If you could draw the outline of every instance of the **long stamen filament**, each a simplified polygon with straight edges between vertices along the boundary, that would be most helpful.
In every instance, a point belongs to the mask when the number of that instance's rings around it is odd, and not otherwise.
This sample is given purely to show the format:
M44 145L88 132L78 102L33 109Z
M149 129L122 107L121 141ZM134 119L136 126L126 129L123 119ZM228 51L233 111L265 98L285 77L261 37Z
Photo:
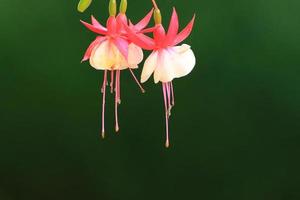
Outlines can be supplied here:
M120 70L117 70L116 73L116 82L117 80L116 85L115 92L117 93L118 97L117 102L118 100L118 104L121 104L120 88Z
M141 90L142 93L145 93L145 91L141 84L140 84L138 80L134 74L131 68L128 68L130 72L137 84Z
M166 84L167 99L168 107L168 113L170 117L171 114L171 108L172 110L171 100L170 83L169 82L164 84Z
M106 90L107 74L107 69L106 71L105 69L104 74L102 89L103 96L102 101L102 131L101 135L104 140L105 136L105 100Z
M175 104L175 99L174 95L175 97L174 92L173 84L174 83L170 82L171 88L171 92L172 96L171 94L172 98L172 106L176 105Z
M119 96L119 82L118 78L119 80L118 76L120 71L118 70L116 73L115 88L115 131L118 132L119 130L118 115L118 110L119 98L118 94Z
M111 74L110 87L110 89L111 87L110 92L113 93L113 89L114 79L114 70L111 70Z
M168 121L169 117L168 106L167 91L166 92L167 88L167 84L166 86L167 83L162 83L163 94L164 100L165 111L165 115L166 131L166 136L165 147L168 148L169 146L169 130Z

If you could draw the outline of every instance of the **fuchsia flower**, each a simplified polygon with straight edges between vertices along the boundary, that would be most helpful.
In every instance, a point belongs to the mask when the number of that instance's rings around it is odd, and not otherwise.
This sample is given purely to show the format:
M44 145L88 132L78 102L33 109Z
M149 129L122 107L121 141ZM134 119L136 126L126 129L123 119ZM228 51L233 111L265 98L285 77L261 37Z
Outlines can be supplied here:
M128 38L135 44L147 50L154 50L147 59L146 58L141 77L141 81L142 83L148 80L150 76L154 73L154 83L162 82L163 95L165 108L166 128L166 147L169 147L169 135L168 120L171 113L171 109L174 104L174 95L172 82L174 78L179 78L185 76L191 72L195 65L196 61L194 54L189 45L185 44L178 46L176 46L188 37L192 30L194 22L195 16L192 19L184 29L178 34L179 25L178 18L175 8L174 7L167 34L161 23L160 13L153 33L154 38L153 39L147 36L142 33L136 32L132 26L124 26L128 34ZM159 11L155 4L156 11Z
M173 79L183 77L190 73L196 64L196 60L193 52L188 44L177 45L188 37L192 30L194 22L195 16L182 31L178 33L179 26L178 17L174 7L167 33L161 23L161 16L160 11L157 6L155 0L152 0L154 7L154 19L156 26L145 29L149 22L153 13L153 9L138 23L134 25L126 18L127 0L121 0L120 12L116 18L116 0L110 0L109 7L110 16L108 19L105 27L98 22L93 16L91 18L92 24L81 21L87 28L98 35L88 48L82 60L83 61L89 60L91 66L98 70L104 70L104 77L101 90L103 94L102 107L102 137L104 137L105 131L104 125L105 103L105 96L108 77L107 72L110 71L110 81L111 93L115 92L115 129L117 133L119 129L118 118L118 106L121 102L120 95L120 70L128 69L140 88L144 93L144 90L135 76L132 70L138 68L138 64L143 61L143 53L142 49L153 51L145 61L141 76L141 83L146 82L154 73L154 83L162 82L162 86L165 110L166 132L166 141L165 146L169 148L169 126L168 121L171 114L171 110L175 103L174 98ZM85 9L90 4L81 4L80 11ZM144 33L153 33L153 38L149 37Z
M107 21L106 25L107 27L102 26L93 16L91 18L92 24L81 21L86 28L99 35L90 45L86 51L82 61L89 60L91 66L98 70L104 70L104 77L101 92L103 93L102 112L102 137L104 137L105 131L104 121L105 109L105 96L108 77L107 72L111 72L111 77L110 81L111 93L115 92L115 129L117 133L119 129L118 118L118 105L121 101L120 92L120 70L129 69L133 77L143 92L144 90L133 73L131 69L135 69L138 68L138 64L143 60L143 52L141 48L130 41L124 28L124 24L128 25L127 18L124 12L115 17L115 14L111 14ZM151 18L153 11L151 10L140 22L135 25L132 25L135 32L143 32L143 30L148 24ZM115 82L114 79L114 71L115 73ZM115 12L115 7L112 11ZM115 5L115 1L113 1Z

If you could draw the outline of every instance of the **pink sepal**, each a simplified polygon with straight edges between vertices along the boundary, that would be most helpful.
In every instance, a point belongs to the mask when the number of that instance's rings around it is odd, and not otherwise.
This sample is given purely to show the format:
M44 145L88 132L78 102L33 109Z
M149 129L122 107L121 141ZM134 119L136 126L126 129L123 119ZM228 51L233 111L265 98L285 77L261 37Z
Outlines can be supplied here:
M153 31L154 37L154 38L156 46L160 47L161 46L164 44L166 37L165 31L164 27L160 24L159 24L155 26L157 27L156 28L154 32Z
M190 34L193 28L195 18L195 14L192 19L188 24L176 37L172 45L174 45L174 46L186 39Z
M128 57L128 41L125 40L125 39L118 37L114 39L114 43L117 47L118 49L122 54L125 58L126 60Z
M179 24L178 20L178 16L175 8L173 8L173 12L171 18L168 30L165 41L165 44L168 45L174 40L178 32Z
M127 24L127 18L125 14L120 13L116 18L117 24L117 32L119 32L119 33L123 31L124 31L123 24L123 23Z
M153 39L141 33L136 33L129 27L125 24L123 24L126 31L127 32L129 41L130 41L144 49L149 50L153 50L155 44Z
M150 28L144 29L138 32L139 33L150 33L154 32L157 27L152 27Z
M85 22L81 20L79 21L87 28L93 32L103 35L106 35L107 33L107 31L100 29L96 27L95 26Z
M107 24L108 34L111 34L112 35L116 33L117 29L117 22L115 17L114 16L110 16L107 21Z
M83 62L89 59L91 55L92 51L96 46L97 45L101 44L105 39L106 41L106 37L98 36L89 46L86 51L84 56L81 62Z
M153 13L153 9L151 9L151 11L139 22L135 25L134 24L135 29L139 31L145 28L149 23L151 19Z
M105 31L107 31L107 28L102 25L95 19L93 15L91 17L92 25L100 30Z

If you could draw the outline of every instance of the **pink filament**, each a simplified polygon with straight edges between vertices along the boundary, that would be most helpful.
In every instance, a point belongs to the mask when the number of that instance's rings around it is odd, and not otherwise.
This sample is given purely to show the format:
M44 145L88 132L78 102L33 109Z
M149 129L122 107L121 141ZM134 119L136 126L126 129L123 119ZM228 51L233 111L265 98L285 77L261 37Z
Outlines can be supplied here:
M110 80L110 90L112 94L115 90L115 131L118 132L119 130L118 111L118 106L121 102L120 89L120 70L115 70L115 74L113 69L112 71L111 69ZM101 89L102 94L103 92L102 105L102 138L106 137L105 136L105 108L106 88L107 84L108 86L107 75L107 70L105 70L104 73L103 83ZM130 68L129 67L130 72L132 75L134 79L140 88L142 92L146 92L145 91ZM115 75L115 79L114 77Z
M167 149L169 146L169 119L171 112L172 107L174 104L174 93L173 86L172 82L165 82L167 83L162 83L163 94L164 100L165 114L166 132L166 140L165 145ZM171 102L172 100L172 104Z
M102 89L101 89L103 94L102 105L102 132L101 134L103 139L105 136L105 96L106 90L107 74L107 70L104 71L104 76L103 80Z
M118 115L118 105L120 100L119 93L120 90L119 89L120 81L119 83L120 75L120 70L117 70L116 74L115 87L115 131L118 132L119 130Z
M145 93L145 91L142 86L139 82L138 80L131 69L132 68L128 68L131 74L139 87L141 89L142 93Z
M171 100L171 94L170 87L170 83L168 83L170 82L166 83L166 87L167 97L168 103L167 101L168 105L168 111L170 117L171 114L171 107L172 109Z
M165 115L166 131L166 140L165 145L167 149L169 146L169 128L168 124L169 114L168 102L167 89L167 84L169 83L162 83L163 93L164 101L165 111Z
M173 87L173 83L171 82L170 82L171 90L172 102L172 106L176 105L175 104L174 91Z
M111 70L111 74L110 87L110 89L111 87L110 92L113 93L113 89L114 79L114 70Z
M117 70L116 73L116 83L115 92L117 93L118 97L118 104L121 104L120 88L120 70Z

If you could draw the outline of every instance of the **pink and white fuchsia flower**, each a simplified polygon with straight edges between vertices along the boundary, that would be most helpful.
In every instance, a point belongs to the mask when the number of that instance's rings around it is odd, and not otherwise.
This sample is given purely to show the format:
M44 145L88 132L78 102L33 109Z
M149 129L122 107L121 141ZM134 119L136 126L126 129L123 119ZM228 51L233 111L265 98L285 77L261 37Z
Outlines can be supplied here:
M89 60L91 66L98 70L104 70L104 77L101 92L103 93L102 106L102 136L104 139L105 133L105 100L106 86L108 81L107 72L110 71L110 81L111 93L115 92L115 129L117 133L119 131L118 114L118 105L121 101L120 92L120 70L129 69L133 77L143 92L144 90L133 73L131 69L135 69L138 68L138 64L143 60L143 52L141 48L130 41L127 36L127 33L124 29L124 24L127 24L127 18L124 11L122 12L115 18L115 8L113 8L112 15L110 12L110 16L107 21L107 27L102 26L93 16L91 18L92 24L81 21L86 28L99 35L89 46L81 62ZM151 10L141 21L134 26L134 30L137 32L144 32L143 30L148 24L152 16L153 11ZM115 0L111 2L115 4Z
M191 72L195 65L196 61L194 54L189 45L185 44L178 46L176 46L188 37L192 30L194 22L195 16L193 18L185 28L178 34L179 25L178 18L175 8L174 7L167 34L161 23L161 19L160 12L155 3L156 10L156 25L153 34L154 38L153 39L141 33L134 31L134 28L126 26L125 28L128 33L129 39L135 44L147 50L154 50L147 59L146 58L141 77L141 81L142 83L148 80L150 76L154 73L154 83L162 82L163 95L165 108L166 128L166 141L165 146L169 148L169 135L168 120L170 116L172 106L174 106L174 94L172 81L173 79L185 76Z
M161 23L161 15L155 0L152 0L154 7L154 16L155 26L150 28L145 28L148 24L153 13L153 9L138 23L134 25L128 20L125 14L127 7L127 0L121 0L120 9L120 13L116 17L116 0L110 0L109 5L109 12L110 16L107 21L106 27L102 26L92 15L91 20L91 24L81 21L87 28L98 35L88 48L82 60L83 61L89 60L91 66L98 70L104 70L104 77L101 90L103 94L102 107L102 137L104 137L105 131L104 123L106 86L108 85L108 76L107 72L110 72L110 81L111 93L115 92L115 129L117 133L119 129L118 116L118 106L121 102L120 91L120 74L121 70L128 69L143 93L144 90L134 74L132 70L138 68L138 64L142 62L143 58L143 49L153 51L145 61L141 76L141 83L146 82L154 73L154 83L162 82L162 87L165 111L166 133L166 139L165 146L169 148L169 118L171 114L171 110L175 103L174 98L173 79L182 77L188 75L197 63L193 52L190 46L186 44L178 45L190 35L194 24L195 16L182 31L178 33L179 26L178 17L174 7L167 33ZM83 11L89 6L90 1L83 0L79 5L78 10ZM144 33L153 33L153 38L149 37Z

